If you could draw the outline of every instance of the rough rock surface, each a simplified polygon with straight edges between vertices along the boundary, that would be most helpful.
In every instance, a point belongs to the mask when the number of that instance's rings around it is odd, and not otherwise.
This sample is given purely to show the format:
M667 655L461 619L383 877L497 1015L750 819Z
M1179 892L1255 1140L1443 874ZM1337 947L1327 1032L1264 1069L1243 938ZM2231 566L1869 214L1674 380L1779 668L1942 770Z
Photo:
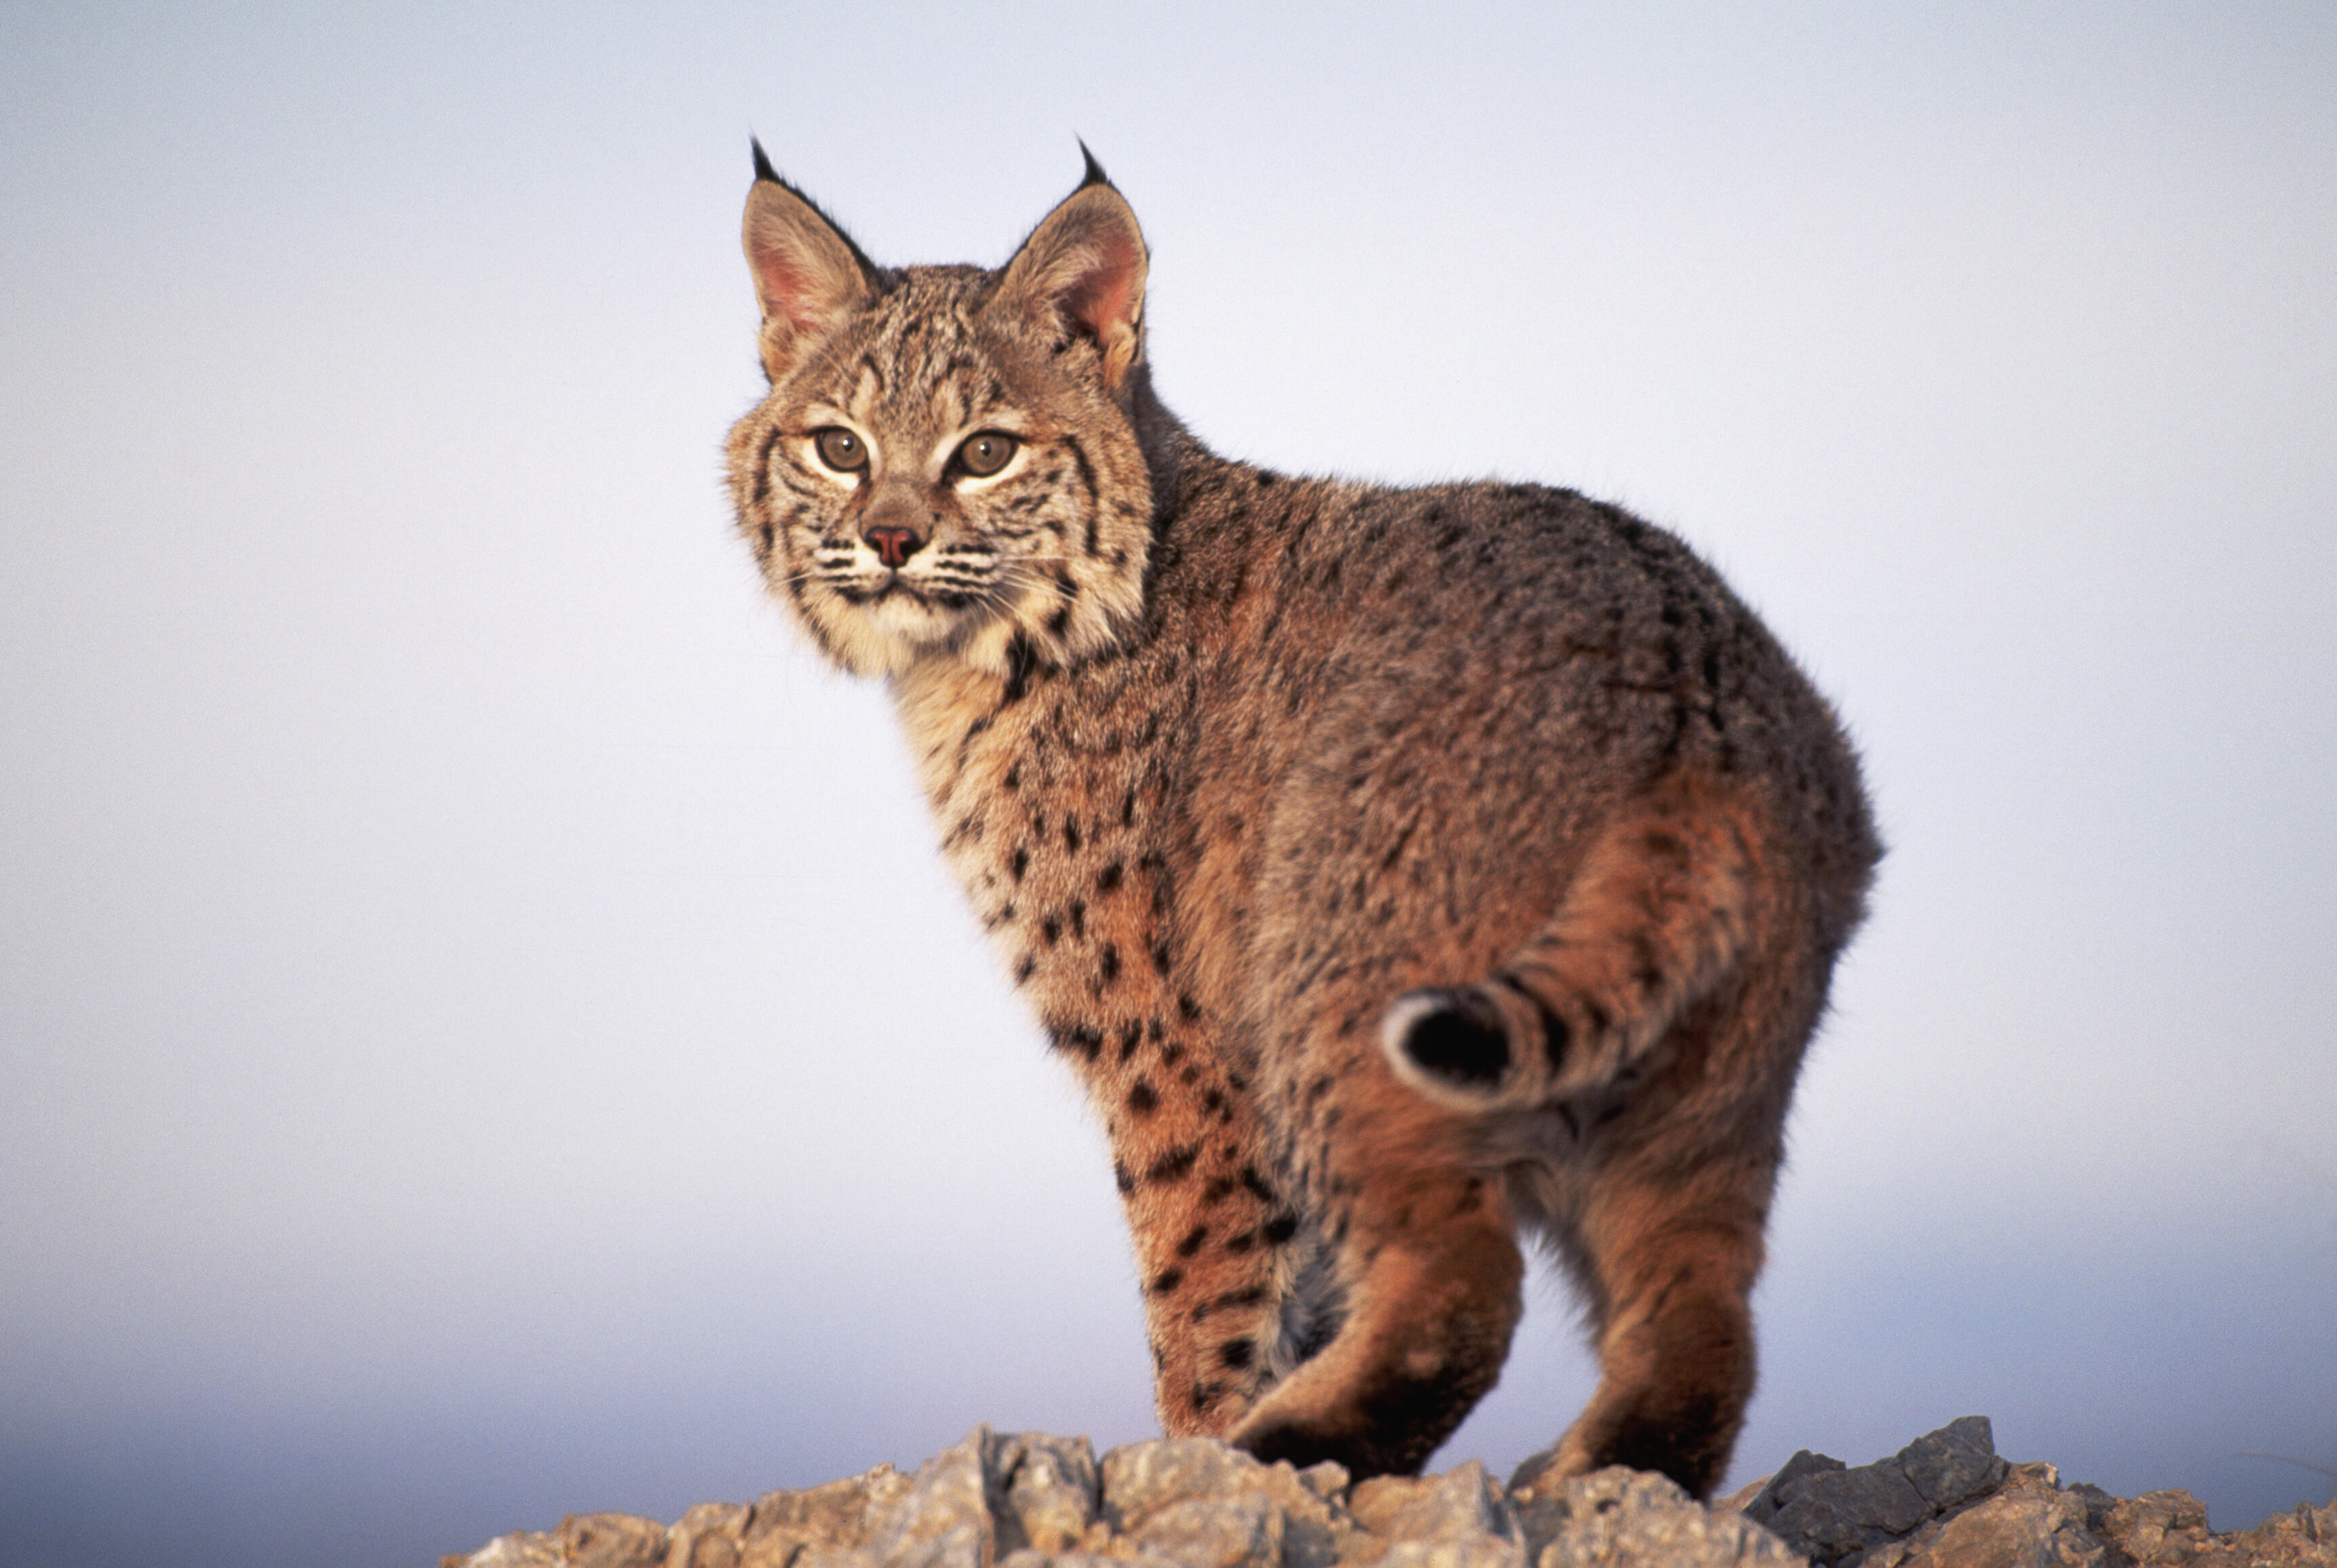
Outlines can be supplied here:
M1473 1460L1437 1477L1378 1477L1353 1485L1340 1466L1267 1466L1212 1439L1161 1439L1112 1450L1098 1461L1087 1439L977 1430L907 1476L888 1466L806 1491L771 1493L751 1505L702 1504L672 1524L609 1513L571 1516L552 1533L504 1535L444 1568L2337 1568L2337 1505L2299 1508L2244 1532L2209 1534L2204 1508L2185 1491L2156 1492L2123 1501L2088 1485L2064 1488L2050 1464L2011 1465L1995 1454L1988 1419L1970 1416L1860 1467L1802 1451L1770 1478L1706 1508L1663 1477L1617 1467L1550 1486L1504 1490Z

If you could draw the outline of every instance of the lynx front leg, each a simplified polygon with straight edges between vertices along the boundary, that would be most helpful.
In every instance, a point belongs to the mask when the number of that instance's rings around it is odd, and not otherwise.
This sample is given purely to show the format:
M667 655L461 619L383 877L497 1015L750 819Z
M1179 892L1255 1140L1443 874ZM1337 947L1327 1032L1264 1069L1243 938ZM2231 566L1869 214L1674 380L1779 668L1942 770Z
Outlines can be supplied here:
M1058 1035L1058 1045L1085 1058L1083 1076L1104 1118L1140 1276L1159 1417L1170 1436L1222 1435L1249 1409L1266 1385L1298 1220L1273 1183L1255 1109L1245 1083L1216 1062L1201 1039L1179 1037L1178 1028L1155 1021L1129 1023L1110 1040L1075 1029Z
M1414 1473L1496 1381L1521 1310L1522 1261L1498 1185L1468 1172L1444 1148L1451 1119L1393 1082L1375 1058L1360 1052L1353 1069L1370 1077L1331 1109L1345 1113L1317 1183L1325 1192L1324 1220L1344 1288L1345 1318L1331 1342L1272 1390L1231 1433L1231 1439L1265 1461L1286 1459L1299 1466L1334 1458L1355 1475Z

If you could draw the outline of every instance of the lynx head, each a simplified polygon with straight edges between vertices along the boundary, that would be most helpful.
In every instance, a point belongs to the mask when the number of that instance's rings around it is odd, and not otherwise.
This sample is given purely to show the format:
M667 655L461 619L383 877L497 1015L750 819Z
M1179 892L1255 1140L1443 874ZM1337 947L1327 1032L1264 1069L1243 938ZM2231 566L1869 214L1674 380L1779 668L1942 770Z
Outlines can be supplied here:
M858 673L897 673L927 657L953 657L1004 676L1019 664L1068 665L1113 646L1139 614L1150 535L1152 490L1130 415L1140 392L1146 249L1132 211L1090 157L1086 179L995 272L971 266L879 268L806 197L775 175L758 146L744 224L745 249L762 312L758 346L770 392L732 431L727 453L740 528L756 550L769 588L830 657Z

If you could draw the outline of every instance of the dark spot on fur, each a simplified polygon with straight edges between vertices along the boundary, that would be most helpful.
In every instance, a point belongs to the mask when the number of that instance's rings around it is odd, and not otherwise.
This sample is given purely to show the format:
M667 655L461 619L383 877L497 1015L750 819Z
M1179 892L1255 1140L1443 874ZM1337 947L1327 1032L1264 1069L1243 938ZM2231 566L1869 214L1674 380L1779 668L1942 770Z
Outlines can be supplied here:
M1157 1275L1148 1287L1149 1292L1157 1295L1166 1294L1177 1289L1182 1282L1184 1276L1182 1271L1174 1267L1164 1270Z
M1126 1102L1130 1112L1140 1116L1149 1115L1157 1110L1159 1103L1158 1095L1147 1079L1139 1078L1129 1091Z
M1199 1144L1190 1144L1166 1153L1154 1161L1147 1169L1145 1174L1147 1181L1158 1183L1174 1183L1191 1174L1200 1153Z
M1250 1366L1255 1354L1255 1343L1247 1337L1227 1341L1219 1347L1218 1354L1221 1364L1227 1368L1240 1369Z
M1196 1226L1181 1240L1177 1248L1178 1256L1189 1259L1196 1254L1206 1241L1209 1228L1205 1224Z
M1118 977L1120 968L1120 959L1116 945L1107 942L1103 946L1099 956L1099 969L1101 979L1108 984Z
M1262 1229L1266 1240L1270 1245L1279 1246L1288 1242L1296 1232L1300 1222L1296 1214L1286 1212L1272 1218Z
M1069 1054L1077 1054L1089 1062L1097 1061L1103 1048L1103 1037L1098 1030L1083 1026L1073 1026L1067 1028L1051 1031L1051 1042L1055 1048Z
M1026 635L1018 634L1010 643L1006 650L1007 676L1001 701L1002 706L1018 702L1026 695L1029 682L1035 670L1037 661L1036 653Z

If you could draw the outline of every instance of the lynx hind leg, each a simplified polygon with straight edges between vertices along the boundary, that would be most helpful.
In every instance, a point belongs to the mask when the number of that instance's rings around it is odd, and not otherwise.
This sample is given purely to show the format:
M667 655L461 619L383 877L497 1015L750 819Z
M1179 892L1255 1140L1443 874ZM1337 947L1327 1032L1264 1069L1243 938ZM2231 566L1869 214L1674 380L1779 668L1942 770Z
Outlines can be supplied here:
M1723 981L1748 948L1766 864L1758 813L1735 792L1689 776L1676 777L1609 823L1585 856L1550 922L1492 976L1478 984L1416 990L1398 998L1381 1018L1381 1047L1401 1079L1431 1098L1462 1112L1528 1107L1613 1083L1631 1067L1687 1008Z
M1688 1188L1636 1175L1601 1181L1590 1195L1569 1251L1590 1299L1602 1378L1591 1400L1556 1446L1524 1460L1511 1479L1512 1488L1540 1486L1616 1464L1666 1474L1699 1499L1707 1498L1727 1466L1755 1381L1755 1352L1749 1296L1763 1258L1762 1232L1772 1170L1743 1166L1702 1171Z
M1497 1380L1522 1309L1523 1262L1501 1185L1472 1173L1451 1149L1454 1116L1395 1083L1373 1051L1358 1049L1335 1098L1340 1118L1336 1141L1325 1143L1314 1185L1327 1195L1320 1212L1344 1308L1335 1337L1269 1391L1229 1437L1264 1461L1287 1460L1298 1466L1335 1459L1355 1476L1415 1473Z

